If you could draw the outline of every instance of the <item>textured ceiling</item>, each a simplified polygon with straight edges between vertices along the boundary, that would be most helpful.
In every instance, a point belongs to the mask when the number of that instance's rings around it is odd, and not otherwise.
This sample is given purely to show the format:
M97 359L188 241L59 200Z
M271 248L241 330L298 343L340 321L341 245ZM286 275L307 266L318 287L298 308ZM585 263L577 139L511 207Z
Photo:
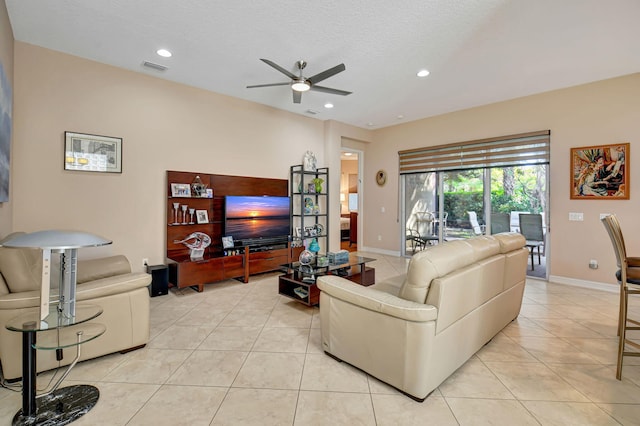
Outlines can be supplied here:
M320 119L331 119L365 128L379 128L439 114L640 71L640 0L406 0L394 2L387 0L272 0L268 1L172 0L5 0L16 40L120 67ZM289 86L247 89L247 85L288 81L286 77L258 59L267 58L295 73L295 62L304 59L308 64L304 75L310 76L343 62L347 70L324 81L320 85L354 92L346 97L315 92L304 92L301 104L294 104ZM145 60L165 65L169 69L161 73L141 66ZM159 47L173 51L173 58L163 59L154 53ZM431 71L430 77L418 79L415 72L425 67ZM322 107L328 100L336 106L330 110Z

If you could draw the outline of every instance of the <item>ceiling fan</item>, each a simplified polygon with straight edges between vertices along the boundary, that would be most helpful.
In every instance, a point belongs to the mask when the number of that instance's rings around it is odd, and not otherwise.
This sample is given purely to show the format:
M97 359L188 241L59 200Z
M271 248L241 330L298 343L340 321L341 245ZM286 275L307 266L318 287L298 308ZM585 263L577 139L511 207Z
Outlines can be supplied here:
M292 90L294 103L301 103L302 92L310 90L320 92L345 96L351 94L352 92L320 86L317 83L347 69L343 63L328 69L308 78L303 76L302 71L308 64L303 60L297 61L296 65L299 71L298 76L271 61L267 59L260 59L264 62L290 78L290 82L264 84L247 86L247 88L253 88L290 85Z

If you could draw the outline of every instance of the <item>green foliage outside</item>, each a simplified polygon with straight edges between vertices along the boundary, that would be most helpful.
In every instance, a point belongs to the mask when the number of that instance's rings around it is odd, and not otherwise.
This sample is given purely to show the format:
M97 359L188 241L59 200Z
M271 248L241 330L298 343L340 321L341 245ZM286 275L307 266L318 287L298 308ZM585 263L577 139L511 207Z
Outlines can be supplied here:
M537 166L521 167L491 169L491 204L493 212L527 211L533 213L539 213L544 211L545 196L544 167ZM448 223L454 226L469 227L468 211L475 211L481 224L484 210L483 203L483 170L469 170L465 171L447 172L444 177L445 194L444 211L448 212Z

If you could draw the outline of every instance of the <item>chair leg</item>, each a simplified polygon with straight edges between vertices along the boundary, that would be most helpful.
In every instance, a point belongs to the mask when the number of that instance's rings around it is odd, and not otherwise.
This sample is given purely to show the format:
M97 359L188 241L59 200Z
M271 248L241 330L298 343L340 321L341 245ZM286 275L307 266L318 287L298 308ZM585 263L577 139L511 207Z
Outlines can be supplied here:
M540 266L541 264L540 248L540 247L541 246L537 246L538 263Z
M627 322L626 320L627 314L627 307L628 297L627 290L625 285L621 285L621 295L622 295L620 307L620 319L621 323L619 329L619 342L617 364L616 379L621 381L623 359L625 346Z
M618 326L617 335L620 336L621 334L621 329L624 323L623 320L623 312L622 308L624 301L624 292L622 284L620 287L620 292L619 311Z
M531 269L533 272L534 268L534 258L533 247L530 247L530 251L531 265Z

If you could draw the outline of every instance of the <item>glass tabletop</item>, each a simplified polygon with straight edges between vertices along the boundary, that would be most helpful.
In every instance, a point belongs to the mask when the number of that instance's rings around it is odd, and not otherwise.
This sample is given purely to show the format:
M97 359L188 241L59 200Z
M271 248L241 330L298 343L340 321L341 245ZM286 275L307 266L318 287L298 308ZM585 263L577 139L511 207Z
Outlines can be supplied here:
M39 316L39 308L34 308L12 319L6 324L6 328L12 331L22 332L47 330L66 327L89 321L99 316L103 311L100 306L87 304L77 305L74 317L67 317L57 309L57 304L50 304L50 314L44 320L40 321Z
M295 270L307 274L327 274L328 272L360 265L377 260L376 259L354 255L349 255L349 259L346 262L332 263L327 264L329 265L319 266L316 263L317 256L310 265L303 265L298 261L281 265L284 270Z

